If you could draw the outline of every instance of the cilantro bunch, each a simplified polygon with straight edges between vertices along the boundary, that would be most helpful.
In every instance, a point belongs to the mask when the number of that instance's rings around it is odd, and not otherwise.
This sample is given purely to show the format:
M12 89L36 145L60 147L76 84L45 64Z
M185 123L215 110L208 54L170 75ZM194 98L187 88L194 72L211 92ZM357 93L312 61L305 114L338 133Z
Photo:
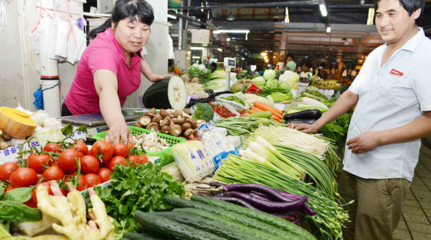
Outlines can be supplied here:
M184 196L186 192L183 184L178 181L174 181L172 176L168 174L160 172L160 166L155 166L150 161L147 165L128 167L118 164L111 175L111 185L102 189L96 186L94 189L105 205L108 215L114 219L114 223L117 232L136 232L138 228L138 223L134 220L134 215L137 210L146 212L163 211L172 210L171 206L163 201L164 196L180 197Z

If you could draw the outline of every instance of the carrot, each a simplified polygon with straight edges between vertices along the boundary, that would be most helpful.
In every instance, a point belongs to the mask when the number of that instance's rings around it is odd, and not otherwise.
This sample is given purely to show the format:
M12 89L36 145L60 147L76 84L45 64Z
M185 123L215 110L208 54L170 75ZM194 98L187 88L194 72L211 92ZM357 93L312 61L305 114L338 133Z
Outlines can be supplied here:
M249 113L250 114L255 113L260 111L254 110L250 110Z
M272 118L273 119L278 122L282 122L281 118L279 118L273 115Z
M240 116L244 117L247 117L249 114L250 113L245 113Z
M282 113L282 111L276 108L264 103L257 101L255 101L254 104L254 106L261 109L265 111L269 111L273 113L278 113L278 115L281 115Z
M258 108L252 107L249 109L257 112L263 111L263 110Z

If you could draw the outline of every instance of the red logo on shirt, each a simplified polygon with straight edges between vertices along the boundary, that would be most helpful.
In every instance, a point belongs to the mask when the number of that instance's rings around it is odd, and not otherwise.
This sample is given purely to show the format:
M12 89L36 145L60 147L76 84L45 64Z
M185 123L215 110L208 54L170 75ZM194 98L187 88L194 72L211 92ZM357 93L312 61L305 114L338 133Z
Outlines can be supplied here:
M403 76L403 73L394 69L392 69L390 73L390 74L399 76Z

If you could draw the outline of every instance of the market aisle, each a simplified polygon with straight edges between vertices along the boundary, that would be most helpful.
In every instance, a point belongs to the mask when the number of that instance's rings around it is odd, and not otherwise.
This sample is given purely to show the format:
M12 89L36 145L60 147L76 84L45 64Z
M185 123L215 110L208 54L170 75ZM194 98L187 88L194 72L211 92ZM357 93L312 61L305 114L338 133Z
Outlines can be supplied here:
M415 174L411 188L402 211L403 215L398 226L394 234L394 239L405 240L431 240L431 150L423 145L422 144L418 166L416 167Z

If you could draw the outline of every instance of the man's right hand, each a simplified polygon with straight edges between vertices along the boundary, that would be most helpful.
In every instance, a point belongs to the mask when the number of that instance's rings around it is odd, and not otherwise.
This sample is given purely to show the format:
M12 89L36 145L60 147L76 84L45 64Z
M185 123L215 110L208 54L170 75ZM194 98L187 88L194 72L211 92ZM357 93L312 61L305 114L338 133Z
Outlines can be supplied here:
M293 127L296 130L303 131L301 132L308 133L317 133L319 129L315 124L309 125L311 124L290 124L286 125L289 127Z

